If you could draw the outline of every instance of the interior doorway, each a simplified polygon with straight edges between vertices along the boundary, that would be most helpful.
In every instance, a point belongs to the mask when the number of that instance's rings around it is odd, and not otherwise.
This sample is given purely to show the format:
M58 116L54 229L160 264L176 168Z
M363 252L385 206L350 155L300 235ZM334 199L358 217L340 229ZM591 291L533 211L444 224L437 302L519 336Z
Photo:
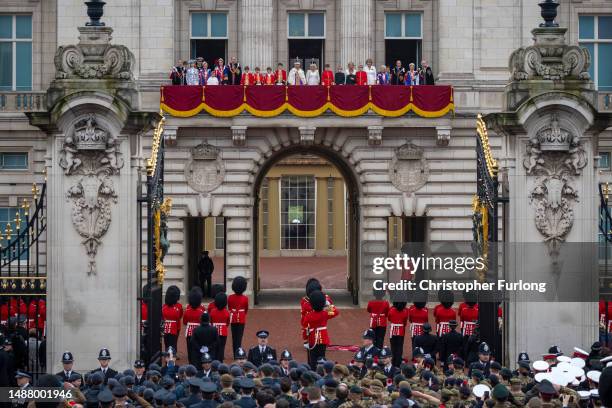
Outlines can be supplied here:
M226 51L227 45L227 40L196 39L192 39L191 42L191 59L195 59L201 57L208 63L209 67L213 67L218 59L222 58L227 61Z
M296 59L300 60L303 69L306 71L311 63L313 63L317 65L319 71L321 71L324 63L323 59L324 53L324 39L289 39L289 61L288 68L291 69Z
M226 217L186 217L184 220L185 263L186 267L185 276L185 280L186 284L185 289L187 291L194 286L202 286L198 270L198 263L204 251L207 251L214 264L214 268L212 276L212 284L221 284L225 285L226 279L226 262L225 251Z
M411 256L419 256L422 254L427 254L429 219L425 216L403 216L399 217L388 217L388 256L394 256L397 254L407 253ZM388 277L393 280L405 279L412 280L420 280L423 278L421 269L414 274L407 270L401 271L396 271Z
M259 303L260 293L281 292L294 294L298 299L302 296L306 281L313 277L319 279L325 290L343 293L354 303L358 302L359 281L358 266L359 249L358 244L359 220L358 186L349 166L337 157L337 153L315 146L295 146L282 151L270 158L257 176L254 193L256 198L253 210L254 274L254 285L255 301Z

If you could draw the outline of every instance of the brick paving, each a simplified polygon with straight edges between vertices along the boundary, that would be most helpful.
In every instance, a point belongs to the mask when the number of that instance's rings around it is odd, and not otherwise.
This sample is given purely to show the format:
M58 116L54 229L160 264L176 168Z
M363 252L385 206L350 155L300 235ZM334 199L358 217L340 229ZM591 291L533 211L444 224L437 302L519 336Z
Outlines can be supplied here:
M290 288L302 289L305 285L306 277L310 278L313 277L318 279L326 289L346 289L347 263L347 257L262 257L260 260L259 275L260 279L260 287L263 289ZM223 279L223 272L224 263L222 257L214 257L215 269L213 276L213 283L221 283Z

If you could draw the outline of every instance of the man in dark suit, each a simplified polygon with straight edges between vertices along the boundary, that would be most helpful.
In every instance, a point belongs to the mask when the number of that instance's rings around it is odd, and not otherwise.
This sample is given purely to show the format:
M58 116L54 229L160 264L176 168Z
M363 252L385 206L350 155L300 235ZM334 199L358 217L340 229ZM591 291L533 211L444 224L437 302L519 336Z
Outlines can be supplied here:
M201 315L200 326L193 331L190 342L191 351L190 355L191 357L190 363L196 367L200 367L201 363L201 357L203 353L213 354L219 340L218 331L215 327L210 324L210 317L208 313L204 313Z
M432 329L430 323L423 323L423 334L414 337L412 344L413 348L420 347L423 349L425 355L429 354L435 362L436 358L437 344L438 340L437 336L431 335L431 331Z
M96 369L91 371L91 373L100 372L104 377L104 384L108 384L108 379L113 378L118 374L118 372L109 367L110 362L111 358L109 350L106 348L102 348L99 353L98 361L100 362L100 367Z
M73 372L73 354L69 351L65 351L62 355L63 370L55 374L58 377L64 382L68 382L70 377Z
M446 333L439 339L438 348L440 361L446 366L448 365L448 357L454 354L462 357L463 343L463 337L460 333L456 331L457 325L457 320L450 320L449 322L450 332Z
M428 64L426 60L422 60L421 64L421 68L420 72L421 76L420 84L425 85L434 85L435 83L433 72L431 68Z
M374 344L375 337L375 332L371 329L367 329L362 336L363 341L363 345L360 349L362 356L365 360L369 359L373 359L379 355L380 351Z
M258 367L273 360L277 360L276 351L272 348L268 346L268 342L269 332L265 330L261 330L256 333L258 340L258 345L253 347L249 350L247 360L253 364Z

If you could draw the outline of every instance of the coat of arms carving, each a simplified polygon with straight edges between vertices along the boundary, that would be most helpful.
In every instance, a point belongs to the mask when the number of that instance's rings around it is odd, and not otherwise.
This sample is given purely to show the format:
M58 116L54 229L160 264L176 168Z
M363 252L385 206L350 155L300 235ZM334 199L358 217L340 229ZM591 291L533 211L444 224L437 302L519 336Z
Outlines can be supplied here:
M429 176L429 167L422 148L412 143L406 143L398 148L390 164L389 173L391 183L399 190L403 192L413 192L419 189L425 185Z
M203 193L207 193L217 188L223 181L225 173L225 168L220 156L219 151L216 147L206 143L203 143L191 149L191 158L185 166L185 178L189 186L196 191Z

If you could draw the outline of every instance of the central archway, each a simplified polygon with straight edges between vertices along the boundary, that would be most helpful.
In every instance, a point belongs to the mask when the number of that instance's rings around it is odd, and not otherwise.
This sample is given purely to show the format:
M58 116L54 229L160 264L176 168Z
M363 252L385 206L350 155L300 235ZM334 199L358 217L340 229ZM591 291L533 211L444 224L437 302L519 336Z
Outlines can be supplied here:
M347 288L355 305L359 303L359 276L360 254L359 242L360 224L360 207L359 203L360 191L360 183L352 165L338 152L322 145L300 145L296 144L282 148L269 156L263 164L258 167L253 185L252 233L253 251L253 291L255 304L259 303L260 282L259 267L260 256L259 211L261 200L260 196L262 184L266 175L274 165L291 156L305 154L309 154L320 157L328 161L339 171L343 178L346 186L347 210L346 222L347 226L347 257L348 261L347 270ZM305 277L304 282L309 278Z

